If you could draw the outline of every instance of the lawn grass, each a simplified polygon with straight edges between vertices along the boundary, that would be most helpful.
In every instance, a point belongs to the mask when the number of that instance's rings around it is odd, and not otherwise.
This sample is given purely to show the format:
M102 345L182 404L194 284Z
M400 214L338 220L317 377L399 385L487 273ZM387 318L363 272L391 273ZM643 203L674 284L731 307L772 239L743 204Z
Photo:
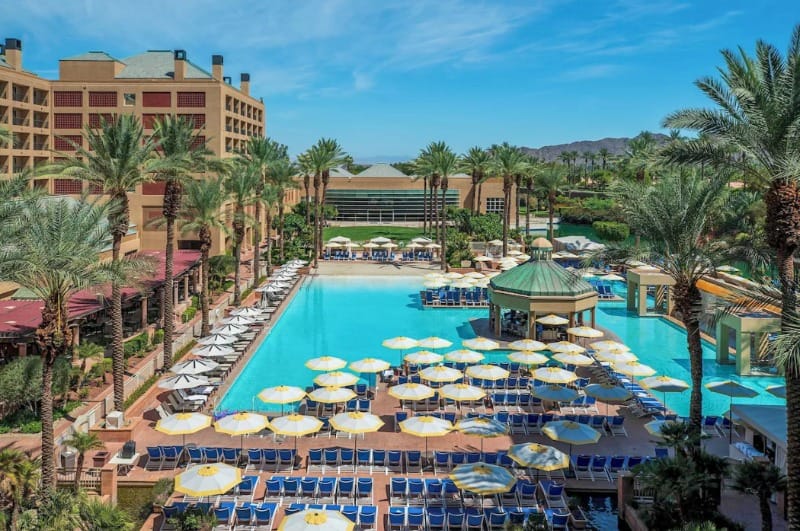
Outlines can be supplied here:
M323 237L325 241L337 236L343 236L357 242L362 242L376 237L381 236L397 241L402 241L407 242L416 237L424 235L422 229L418 227L402 227L392 226L376 225L374 226L332 227L326 227L323 232Z

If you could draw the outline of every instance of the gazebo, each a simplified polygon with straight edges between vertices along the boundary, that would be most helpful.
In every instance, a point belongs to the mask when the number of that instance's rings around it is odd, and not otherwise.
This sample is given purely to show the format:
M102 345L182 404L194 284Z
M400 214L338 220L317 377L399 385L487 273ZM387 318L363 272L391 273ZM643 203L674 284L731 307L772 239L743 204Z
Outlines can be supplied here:
M752 375L751 360L765 360L763 355L767 349L768 339L770 335L780 330L780 315L765 310L739 313L724 313L716 322L716 359L719 364L731 364L730 356L731 338L735 342L735 353L736 375Z
M574 275L552 260L553 245L546 238L536 238L527 252L532 256L529 261L492 278L488 290L489 295L490 323L496 336L501 336L501 317L503 309L515 310L527 314L527 328L525 337L536 339L536 319L547 314L556 314L568 316L569 326L574 326L578 318L583 322L583 312L589 311L590 326L595 327L595 311L598 301L598 293L588 282Z

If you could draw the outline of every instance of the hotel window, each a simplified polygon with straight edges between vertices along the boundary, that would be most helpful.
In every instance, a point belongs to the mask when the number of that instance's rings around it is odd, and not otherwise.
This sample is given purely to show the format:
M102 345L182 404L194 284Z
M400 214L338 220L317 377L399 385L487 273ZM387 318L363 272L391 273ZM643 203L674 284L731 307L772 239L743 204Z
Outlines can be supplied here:
M82 114L78 113L56 113L54 116L54 127L57 129L80 129L82 126Z
M92 128L100 128L102 125L103 118L107 123L113 120L112 114L108 113L90 113L89 116L89 126Z
M195 136L192 142L191 148L196 149L204 147L206 143L206 137L202 135L198 135L196 136Z
M493 213L502 214L504 209L504 198L500 197L490 197L486 199L486 213Z
M136 104L136 94L134 93L124 93L123 96L123 105L128 107L135 106Z
M78 179L54 179L54 194L57 195L78 194L82 194L82 181Z
M206 118L205 114L181 114L180 117L184 119L193 123L195 129L199 129L205 126Z
M104 194L104 191L103 186L96 184L89 184L88 187L89 193L92 194L99 195Z
M144 92L142 96L142 107L171 107L171 92Z
M205 107L205 92L177 92L177 107Z
M81 135L65 135L61 136L55 136L54 146L55 150L60 151L76 151L75 145L81 146L81 142L82 138Z
M153 129L156 121L163 119L165 115L161 114L142 114L142 124L145 129Z
M142 207L142 212L143 222L141 227L143 231L153 231L164 230L159 225L153 222L164 215L162 207Z
M57 107L81 107L83 104L81 91L56 91L53 98L54 106Z
M117 107L117 92L106 91L108 92L89 92L89 107Z
M149 183L142 183L142 195L163 195L165 192L165 182L153 182Z

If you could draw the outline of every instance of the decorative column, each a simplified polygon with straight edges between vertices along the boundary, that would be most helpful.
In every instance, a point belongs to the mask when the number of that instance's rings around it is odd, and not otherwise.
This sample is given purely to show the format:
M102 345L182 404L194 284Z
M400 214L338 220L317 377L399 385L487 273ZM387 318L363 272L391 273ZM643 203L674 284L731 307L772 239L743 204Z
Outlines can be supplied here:
M148 324L147 320L148 314L148 298L145 294L141 298L141 328L146 328Z
M647 285L638 285L638 316L645 316L647 312Z
M537 339L536 334L536 313L533 311L529 311L528 332L528 338L535 340Z
M590 326L593 328L597 327L596 326L596 307L592 307L590 310L590 318L591 322Z
M185 300L189 300L190 295L189 286L190 285L189 280L189 276L185 275L183 279L184 295Z
M751 371L751 334L742 332L737 330L736 359L736 373L739 375L749 375Z

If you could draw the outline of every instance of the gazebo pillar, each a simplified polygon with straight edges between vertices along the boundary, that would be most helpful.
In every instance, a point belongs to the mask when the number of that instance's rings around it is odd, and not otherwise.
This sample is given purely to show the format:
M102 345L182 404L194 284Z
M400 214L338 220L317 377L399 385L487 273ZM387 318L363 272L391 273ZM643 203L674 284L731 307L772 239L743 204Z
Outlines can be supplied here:
M188 275L185 275L183 279L184 289L184 300L189 300L190 294L190 289L189 291L190 284L189 280L190 280Z
M568 327L572 328L573 327L575 326L575 320L576 312L571 312L567 315L569 315L569 320Z
M493 305L492 309L494 317L494 332L495 336L499 338L501 335L501 325L502 327L501 318L501 307L498 305Z
M592 328L596 328L596 307L592 307L590 310L590 325Z
M638 316L645 316L647 312L647 286L639 284L638 287Z
M21 342L17 344L18 353L18 357L22 358L27 356L28 344L24 342Z
M536 334L536 313L533 311L529 311L528 330L528 338L535 340L537 339Z
M724 324L721 319L716 322L716 330L715 334L716 340L716 361L720 364L728 364L729 351L730 347L729 335L731 328Z
M738 375L748 375L751 371L751 334L737 330L736 343L736 371Z
M636 310L637 299L638 295L638 282L632 281L634 280L629 280L627 284L627 310L632 311Z

